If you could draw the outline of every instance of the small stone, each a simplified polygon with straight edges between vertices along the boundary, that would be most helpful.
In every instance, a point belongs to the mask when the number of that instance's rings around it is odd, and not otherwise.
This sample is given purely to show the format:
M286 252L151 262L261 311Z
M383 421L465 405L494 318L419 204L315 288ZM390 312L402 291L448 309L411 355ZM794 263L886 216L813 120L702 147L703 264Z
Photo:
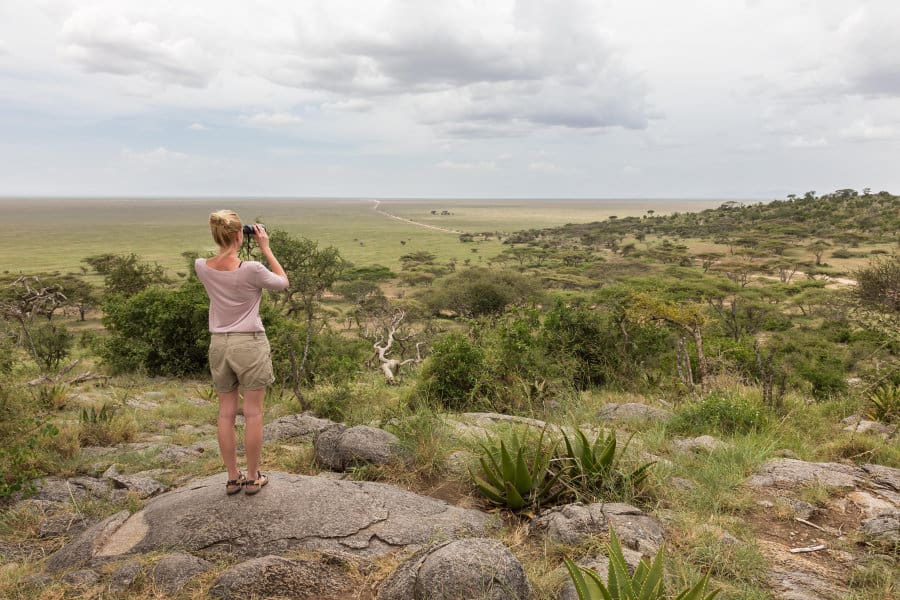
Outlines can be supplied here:
M46 518L40 525L39 534L41 538L48 538L61 536L71 532L74 533L80 530L85 526L85 522L79 516L72 514L58 514Z
M140 575L142 568L140 561L136 560L130 560L117 568L109 577L109 591L117 595L123 594L136 580Z
M728 448L728 444L710 435L705 435L694 438L681 439L673 441L673 446L676 450L684 452L712 452Z
M774 502L767 500L761 500L756 502L757 505L761 507L769 509L774 508L775 504Z
M100 580L100 575L93 570L85 569L69 573L61 579L66 583L78 587L89 587L97 584Z
M697 487L696 483L691 480L685 478L677 477L671 477L669 481L670 486L677 490L682 491L691 491Z
M671 411L639 403L627 403L621 404L609 403L600 408L596 416L602 420L606 420L623 422L638 421L669 421L674 415Z
M804 501L793 499L788 499L787 501L790 505L794 513L795 517L800 519L809 520L819 512L819 509L815 506Z
M176 593L188 583L194 576L212 569L213 565L209 562L189 554L177 552L165 555L155 566L150 578L155 587L170 595Z
M900 510L895 509L893 512L864 520L861 525L861 529L868 539L872 541L890 548L900 548Z

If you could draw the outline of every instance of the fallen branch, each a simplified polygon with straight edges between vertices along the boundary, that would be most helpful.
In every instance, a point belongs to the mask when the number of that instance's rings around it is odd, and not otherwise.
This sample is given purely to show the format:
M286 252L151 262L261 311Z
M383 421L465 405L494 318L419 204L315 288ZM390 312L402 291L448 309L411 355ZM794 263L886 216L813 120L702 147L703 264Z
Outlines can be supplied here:
M826 545L822 544L814 546L795 548L789 549L790 553L806 553L819 551L827 549Z
M795 517L795 520L799 522L819 530L828 533L828 531L822 527L811 522L807 520L797 517Z

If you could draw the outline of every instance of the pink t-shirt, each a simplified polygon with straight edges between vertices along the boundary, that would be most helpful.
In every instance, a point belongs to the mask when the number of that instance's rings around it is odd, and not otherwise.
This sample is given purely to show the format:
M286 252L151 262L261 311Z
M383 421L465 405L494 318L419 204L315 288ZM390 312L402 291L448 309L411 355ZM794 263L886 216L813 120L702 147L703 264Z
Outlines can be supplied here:
M234 271L218 271L207 266L205 259L200 258L195 261L195 271L206 290L210 299L209 320L209 329L211 333L240 333L263 332L264 328L259 313L259 308L263 289L279 291L287 288L288 284L287 278L276 275L258 261L245 261Z

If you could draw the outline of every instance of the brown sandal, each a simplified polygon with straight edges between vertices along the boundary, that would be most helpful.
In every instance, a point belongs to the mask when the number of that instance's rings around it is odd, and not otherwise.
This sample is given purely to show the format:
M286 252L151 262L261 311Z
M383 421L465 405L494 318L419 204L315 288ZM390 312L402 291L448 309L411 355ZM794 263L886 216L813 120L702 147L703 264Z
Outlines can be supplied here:
M268 478L259 471L257 473L257 478L253 480L245 480L243 485L245 494L248 495L253 495L259 492L268 482Z
M246 483L246 479L243 474L239 472L237 479L231 480L227 480L225 486L227 495L233 495L239 493L245 484Z

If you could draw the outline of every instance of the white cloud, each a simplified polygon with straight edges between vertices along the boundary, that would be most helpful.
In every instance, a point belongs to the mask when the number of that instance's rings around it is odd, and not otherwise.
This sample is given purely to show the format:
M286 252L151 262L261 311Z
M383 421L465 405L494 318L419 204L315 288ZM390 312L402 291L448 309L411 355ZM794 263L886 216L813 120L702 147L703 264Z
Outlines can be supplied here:
M189 35L166 35L155 22L147 20L131 20L114 9L107 10L97 5L76 9L64 23L60 34L63 55L79 64L84 70L94 73L105 73L122 76L135 76L159 83L198 88L207 86L215 71L211 54L199 41Z
M642 171L641 167L637 167L632 165L625 165L622 170L623 174L627 176L633 176L640 175Z
M177 151L173 151L163 146L160 146L154 149L142 151L125 148L121 151L122 156L128 160L147 166L152 166L181 161L188 158L188 155Z
M839 134L841 138L854 141L874 141L895 139L900 133L896 127L885 125L877 125L873 123L872 119L867 117L856 121L847 127L840 130Z
M194 131L204 131L208 130L208 126L207 128L204 124L198 122L194 122L187 128Z
M372 110L374 106L373 102L369 100L361 98L352 98L331 102L326 102L322 104L322 108L326 110L331 110L343 112L368 112Z
M547 161L534 161L529 164L528 168L532 171L548 174L562 174L568 172L567 170L553 162Z
M827 146L828 142L826 138L820 136L818 137L810 137L799 135L788 138L784 141L786 147L793 148L817 148Z
M243 121L252 126L264 128L281 128L297 126L303 123L303 119L295 114L287 112L262 112L247 117L243 117Z
M467 162L461 162L445 160L438 163L436 166L441 169L458 170L492 170L496 169L496 163L493 161Z

